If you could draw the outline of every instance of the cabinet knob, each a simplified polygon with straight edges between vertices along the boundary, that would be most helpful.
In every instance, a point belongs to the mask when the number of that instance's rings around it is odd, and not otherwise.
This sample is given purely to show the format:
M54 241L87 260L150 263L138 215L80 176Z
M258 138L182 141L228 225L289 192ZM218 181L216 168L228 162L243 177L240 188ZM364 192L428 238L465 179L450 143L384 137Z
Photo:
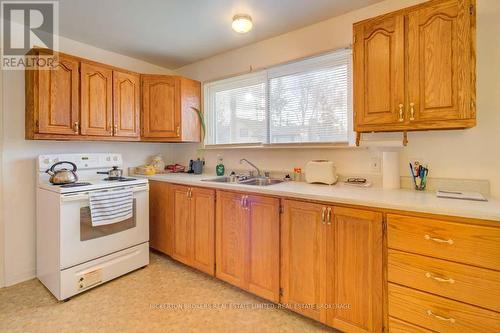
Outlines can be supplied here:
M399 117L398 121L401 122L405 121L404 120L404 110L403 112L404 105L402 104L397 105L399 106Z
M180 134L180 126L177 126L176 129L176 134L179 138Z
M327 207L327 225L331 225L332 211L333 210L329 207L328 209Z
M409 104L410 106L410 121L414 121L415 119L415 111L414 109L415 103L411 103Z
M77 121L78 122L74 122L73 129L75 134L78 134L79 132L79 122Z

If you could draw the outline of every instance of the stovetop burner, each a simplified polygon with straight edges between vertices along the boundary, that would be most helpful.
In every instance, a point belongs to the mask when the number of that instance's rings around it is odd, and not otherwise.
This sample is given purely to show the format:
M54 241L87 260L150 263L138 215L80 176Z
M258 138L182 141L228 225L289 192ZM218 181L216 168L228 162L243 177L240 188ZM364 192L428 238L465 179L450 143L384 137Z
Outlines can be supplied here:
M135 178L119 177L109 177L102 179L105 181L116 181L121 182L132 181L136 180Z
M62 188L69 188L83 186L87 186L92 184L88 182L76 182L78 183L74 183L59 185Z

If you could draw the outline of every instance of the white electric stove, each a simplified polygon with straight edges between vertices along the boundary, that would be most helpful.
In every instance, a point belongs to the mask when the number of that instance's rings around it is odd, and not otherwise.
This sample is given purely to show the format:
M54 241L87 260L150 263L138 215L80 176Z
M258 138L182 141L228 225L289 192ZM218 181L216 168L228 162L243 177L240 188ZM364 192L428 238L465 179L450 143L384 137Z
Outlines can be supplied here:
M74 295L134 270L149 265L149 188L147 179L136 179L125 176L118 180L104 180L108 177L97 172L107 171L114 166L123 168L123 161L120 154L78 154L42 155L38 157L37 180L37 278L60 300L67 299ZM133 193L133 217L113 224L92 227L89 205L89 193L96 191L110 191L129 188ZM49 182L50 177L46 172L55 162L68 161L74 163L77 167L78 183L63 185L54 185Z

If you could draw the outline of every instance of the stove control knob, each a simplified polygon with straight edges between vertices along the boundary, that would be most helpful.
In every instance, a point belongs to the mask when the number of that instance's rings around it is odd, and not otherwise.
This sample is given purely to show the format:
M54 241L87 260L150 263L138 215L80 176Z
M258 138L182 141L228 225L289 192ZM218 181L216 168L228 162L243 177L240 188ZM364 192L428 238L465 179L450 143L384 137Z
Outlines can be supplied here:
M110 155L109 157L108 155L106 158L107 161L110 161L111 159Z
M50 159L47 158L43 160L44 165L45 164L49 164L50 163Z
M114 156L113 159L115 161L119 160L118 159L117 156Z

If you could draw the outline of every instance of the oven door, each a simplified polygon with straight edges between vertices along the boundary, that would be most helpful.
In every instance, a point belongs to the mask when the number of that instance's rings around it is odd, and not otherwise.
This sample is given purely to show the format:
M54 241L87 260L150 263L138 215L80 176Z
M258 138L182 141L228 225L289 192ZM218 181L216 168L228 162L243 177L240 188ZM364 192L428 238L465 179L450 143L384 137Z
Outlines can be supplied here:
M149 241L149 188L147 184L132 187L134 201L132 218L119 222L107 225L93 227L91 223L88 192L61 195L61 201L60 241L61 247L61 257L60 268L64 269L143 243Z

